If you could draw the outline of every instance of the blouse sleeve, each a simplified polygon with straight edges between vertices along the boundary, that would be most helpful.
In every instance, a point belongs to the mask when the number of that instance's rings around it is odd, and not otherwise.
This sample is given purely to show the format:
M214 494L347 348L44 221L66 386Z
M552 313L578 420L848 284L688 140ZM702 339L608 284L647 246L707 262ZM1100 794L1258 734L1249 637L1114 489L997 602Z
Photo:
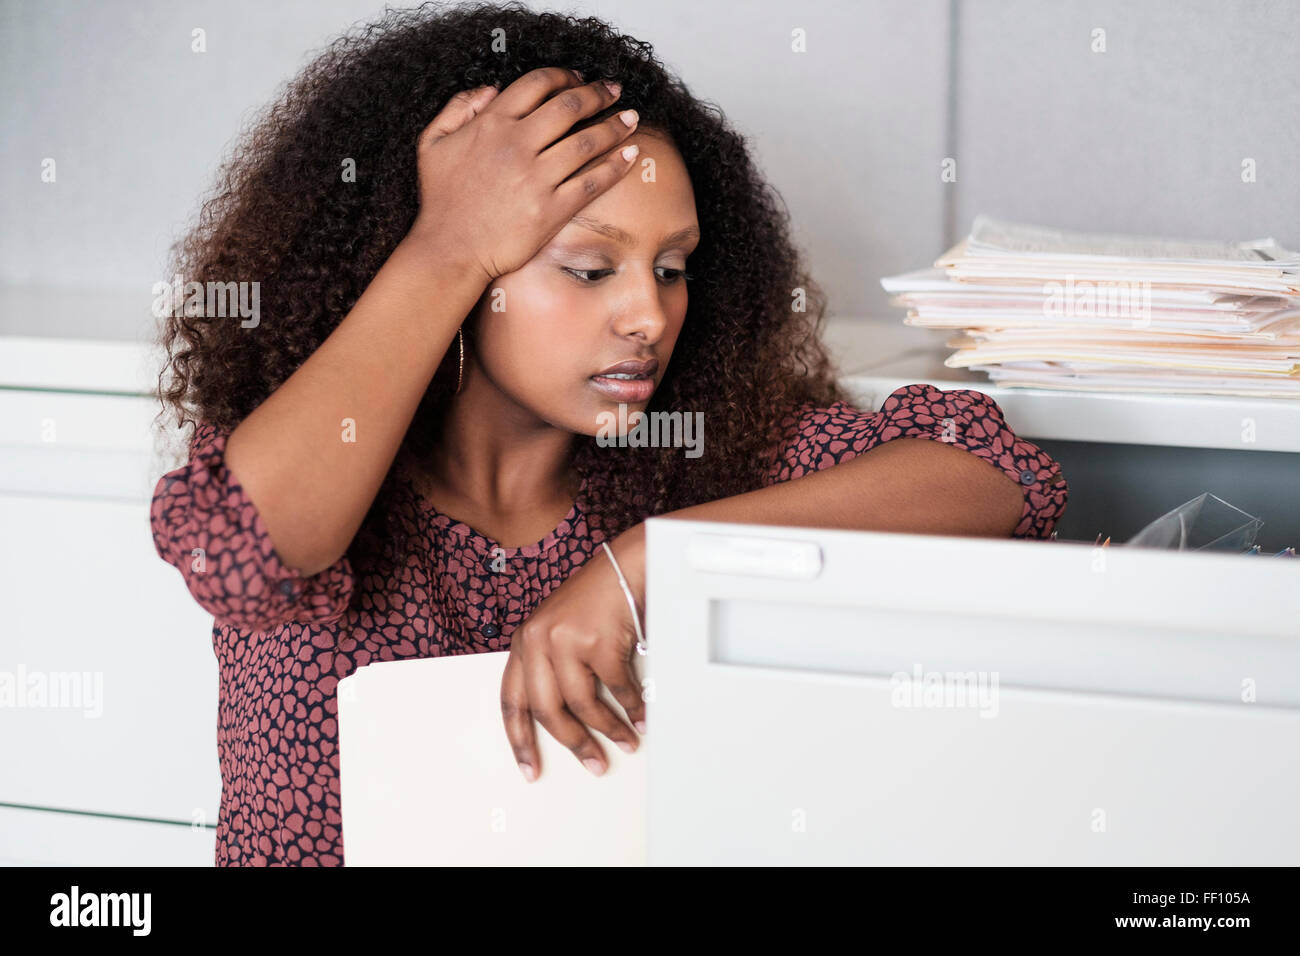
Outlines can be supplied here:
M355 584L350 560L345 553L330 567L306 577L284 564L276 552L260 514L224 462L224 450L229 431L201 421L191 439L188 463L162 476L155 487L150 514L153 538L159 557L178 569L197 603L213 615L218 623L253 630L271 630L289 621L326 622L341 618L350 601Z
M959 389L942 390L930 384L910 384L891 392L877 412L862 411L842 402L819 408L809 403L792 412L785 420L786 439L768 476L768 485L791 479L849 460L885 441L903 437L925 438L948 443L978 456L1006 473L1022 490L1024 501L1021 518L1010 537L1041 539L1049 538L1068 500L1068 485L1058 462L1033 443L1017 436L1007 423L1000 407L992 398L976 390Z

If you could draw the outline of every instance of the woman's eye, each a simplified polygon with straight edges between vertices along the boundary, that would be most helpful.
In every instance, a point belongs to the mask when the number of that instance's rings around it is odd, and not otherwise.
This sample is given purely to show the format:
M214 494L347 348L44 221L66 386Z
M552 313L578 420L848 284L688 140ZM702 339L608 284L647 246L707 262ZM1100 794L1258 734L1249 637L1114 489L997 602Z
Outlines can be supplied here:
M565 267L564 271L587 284L594 284L602 276L613 271L608 269L574 269ZM660 276L667 284L674 284L681 281L693 279L695 277L684 270L671 269L664 267L657 267L657 272L668 273Z
M579 269L565 268L564 271L587 283L594 283L598 279L586 277L597 276L613 270L589 269Z

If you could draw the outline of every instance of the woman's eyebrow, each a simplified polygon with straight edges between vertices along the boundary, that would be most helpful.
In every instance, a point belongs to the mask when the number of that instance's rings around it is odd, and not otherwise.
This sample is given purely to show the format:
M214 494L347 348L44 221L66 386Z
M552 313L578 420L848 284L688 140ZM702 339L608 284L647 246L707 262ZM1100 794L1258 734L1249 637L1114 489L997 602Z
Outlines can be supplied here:
M624 245L632 245L635 239L626 232L616 226L579 215L571 218L570 222L596 232ZM698 239L701 234L696 226L689 226L662 237L661 244L666 245Z

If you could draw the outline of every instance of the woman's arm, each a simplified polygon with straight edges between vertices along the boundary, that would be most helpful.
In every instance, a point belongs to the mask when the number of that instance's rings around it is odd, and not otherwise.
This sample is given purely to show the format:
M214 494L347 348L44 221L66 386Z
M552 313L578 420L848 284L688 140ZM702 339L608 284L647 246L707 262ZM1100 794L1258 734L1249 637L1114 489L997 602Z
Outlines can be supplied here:
M419 402L461 320L481 293L478 277L433 238L412 234L402 241L337 328L276 391L232 429L201 421L191 439L189 461L158 480L149 513L157 554L180 571L194 599L220 623L253 630L270 630L289 621L334 621L345 612L354 589L353 570L345 552L370 507ZM344 419L355 421L355 441L344 441Z
M1006 473L964 450L930 438L895 438L849 460L790 481L668 513L662 517L741 523L933 534L1008 537L1020 521L1024 502L1023 491ZM643 608L644 604L645 526L643 522L623 532L611 546Z
M197 604L213 615L217 624L255 631L271 631L290 621L323 623L337 620L346 612L356 585L351 561L346 554L325 569L306 577L281 561L257 510L224 462L224 447L230 429L201 421L192 436L188 462L163 476L156 484L149 515L157 554L177 569Z
M1003 472L965 450L932 439L911 437L886 441L867 452L832 467L748 493L690 507L665 516L690 519L916 533L1009 537L1022 516L1023 490Z
M841 402L822 408L803 406L784 420L785 436L759 489L670 512L662 517L770 525L932 534L1046 538L1064 508L1069 492L1059 464L1039 447L1015 435L993 398L969 389L943 390L923 382L895 389L876 412L865 412ZM502 687L502 704L507 736L525 776L532 780L540 770L533 718L598 774L607 763L590 727L631 751L638 745L634 731L595 694L593 677L605 684L633 723L644 721L646 709L631 664L636 635L634 621L607 555L598 550L515 631ZM619 534L610 547L631 588L639 617L645 606L645 523Z
M1006 472L966 450L930 438L896 437L838 464L753 491L671 512L663 517L745 523L921 533L1010 536L1021 521L1027 502L1024 492ZM638 746L637 737L609 707L595 697L591 677L594 673L607 686L633 723L645 721L645 706L630 667L633 635L630 613L607 558L600 551L548 599L514 635L502 687L502 709L508 739L525 777L534 781L541 770L533 725L534 717L597 775L608 765L603 750L587 727L592 727L630 752ZM642 616L645 605L645 523L639 523L610 543Z
M399 244L342 322L287 380L232 431L226 444L225 461L257 508L282 561L308 577L332 565L349 546L390 467L416 409L459 326L487 285L475 272L435 240L411 235ZM344 420L355 422L355 440L344 441Z
M614 101L619 91L601 82L584 83L570 70L557 67L532 70L501 91L486 86L456 94L424 130L416 146L420 206L414 224L341 323L292 376L234 429L227 442L226 461L254 502L283 562L311 575L331 566L349 547L387 473L434 374L463 321L495 278L520 268L579 211L625 176L634 163L617 148L633 127L616 115L580 132L564 135L577 118L593 115ZM355 421L356 440L344 442L344 419Z

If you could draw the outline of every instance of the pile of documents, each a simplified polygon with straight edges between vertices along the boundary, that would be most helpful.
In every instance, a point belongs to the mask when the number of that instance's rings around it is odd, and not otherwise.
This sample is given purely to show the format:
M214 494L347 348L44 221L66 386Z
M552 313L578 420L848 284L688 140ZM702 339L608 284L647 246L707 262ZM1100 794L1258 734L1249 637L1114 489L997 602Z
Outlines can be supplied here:
M1300 256L1269 239L1236 243L1087 234L1022 225L979 216L969 236L934 263L934 267L883 279L881 284L908 313L905 324L962 331L945 342L958 350L944 361L947 366L986 372L995 384L1010 387L1185 393L1300 398Z

